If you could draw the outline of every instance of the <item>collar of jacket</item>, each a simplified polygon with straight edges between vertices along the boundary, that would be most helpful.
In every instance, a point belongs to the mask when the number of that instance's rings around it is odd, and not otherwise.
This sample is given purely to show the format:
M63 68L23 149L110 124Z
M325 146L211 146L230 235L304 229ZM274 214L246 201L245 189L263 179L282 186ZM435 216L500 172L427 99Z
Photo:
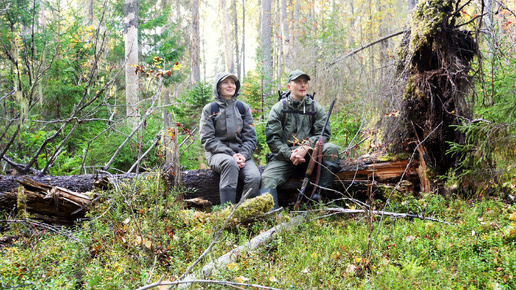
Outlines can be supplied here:
M307 106L311 106L311 102L314 101L307 95L305 95L304 99L300 101L296 101L289 95L287 99L287 102L288 106L296 110Z

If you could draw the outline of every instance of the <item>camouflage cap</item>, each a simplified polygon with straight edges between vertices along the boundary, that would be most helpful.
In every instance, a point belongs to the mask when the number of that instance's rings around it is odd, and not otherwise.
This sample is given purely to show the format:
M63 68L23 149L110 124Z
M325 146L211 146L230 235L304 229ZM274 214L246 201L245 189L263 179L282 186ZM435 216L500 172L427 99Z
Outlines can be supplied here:
M311 80L310 79L309 75L308 75L304 72L300 70L293 70L289 75L287 79L287 84L291 81L296 79L302 76L306 77L307 80Z

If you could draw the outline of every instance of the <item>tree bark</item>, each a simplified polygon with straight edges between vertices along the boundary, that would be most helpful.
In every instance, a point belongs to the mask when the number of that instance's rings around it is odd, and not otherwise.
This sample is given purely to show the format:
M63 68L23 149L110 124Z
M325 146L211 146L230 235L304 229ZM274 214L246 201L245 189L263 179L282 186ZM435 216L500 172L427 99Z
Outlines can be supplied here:
M191 83L194 85L198 83L201 79L200 72L200 39L199 16L199 0L192 0L192 5L191 9L192 17L192 41L190 45L191 47Z
M139 5L138 0L125 0L124 11L125 37L125 58L126 62L125 67L126 91L126 104L127 122L130 127L133 128L137 127L139 117L138 106L138 95L139 91L138 76L134 65L138 65L138 15Z
M245 15L245 0L242 0L242 76L241 80L243 83L245 76L245 47L245 20L246 22Z
M88 197L84 194L96 188L102 190L110 186L110 180L131 180L136 174L115 175L117 176L97 174L96 175L56 176L20 175L0 176L0 210L12 211L16 206L18 189L24 191L26 196L30 196L26 208L44 220L70 223L75 219L83 217L89 204ZM342 164L341 169L334 181L332 188L336 192L329 192L327 197L334 199L344 197L342 196L364 199L385 189L386 184L390 188L394 188L402 178L408 183L403 185L410 191L418 191L419 185L419 177L417 171L419 162L400 161L378 162L365 162ZM190 170L181 173L183 187L186 191L183 199L201 198L215 204L220 204L219 193L219 175L211 170ZM286 183L278 188L280 206L288 206L295 203L304 175L300 172L291 177ZM164 180L168 181L170 189L173 185L174 176L171 171L165 171ZM239 184L238 199L242 193L242 184ZM313 186L309 185L306 192L311 192ZM59 193L47 197L48 192ZM70 196L77 196L78 200L70 198ZM315 181L315 173L311 181ZM260 166L260 172L265 168Z
M227 8L226 0L220 0L221 19L222 25L222 29L224 41L225 53L225 68L227 72L234 73L233 54L233 49L232 51L230 32Z
M262 0L261 41L261 47L262 71L263 79L262 83L263 93L262 103L271 96L272 70L271 43L271 0Z
M290 64L290 56L289 45L290 41L289 34L289 19L287 13L287 7L286 0L280 0L280 6L281 18L280 16L281 28L282 38L281 38L283 58L283 72L289 72L292 68Z
M241 79L240 55L239 48L238 27L237 6L237 1L233 0L232 6L233 8L234 28L235 32L234 37L235 42L236 58L235 56L236 64L236 74L239 79Z

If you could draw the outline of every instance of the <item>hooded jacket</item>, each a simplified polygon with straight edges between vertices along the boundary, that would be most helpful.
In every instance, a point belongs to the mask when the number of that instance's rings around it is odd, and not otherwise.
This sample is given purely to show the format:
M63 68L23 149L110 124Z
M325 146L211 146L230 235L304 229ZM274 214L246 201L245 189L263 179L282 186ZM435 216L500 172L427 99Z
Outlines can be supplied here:
M300 146L302 141L311 147L314 147L321 134L323 128L326 121L327 116L322 106L313 100L310 96L306 95L302 101L294 101L290 96L285 99L288 111L297 111L301 113L312 111L312 102L314 102L314 109L317 113L315 116L315 121L312 126L311 116L307 115L292 113L282 113L283 107L282 100L276 103L271 109L265 130L266 140L271 151L272 160L281 160L286 161L290 160L291 151ZM329 142L331 135L330 125L328 124L323 136L324 143ZM284 118L283 125L281 121L281 114L286 114Z
M212 115L211 108L211 104L207 104L203 109L200 121L200 140L205 152L208 163L213 155L219 153L226 154L231 156L237 153L241 154L248 160L250 160L257 144L253 118L249 106L244 103L245 115L241 115L236 105L238 96L240 92L240 80L235 81L236 87L235 93L230 100L222 98L217 91L217 86L220 81L229 75L229 73L220 73L215 78L213 88L214 97L219 107L219 114ZM214 126L213 117L216 121L216 129Z

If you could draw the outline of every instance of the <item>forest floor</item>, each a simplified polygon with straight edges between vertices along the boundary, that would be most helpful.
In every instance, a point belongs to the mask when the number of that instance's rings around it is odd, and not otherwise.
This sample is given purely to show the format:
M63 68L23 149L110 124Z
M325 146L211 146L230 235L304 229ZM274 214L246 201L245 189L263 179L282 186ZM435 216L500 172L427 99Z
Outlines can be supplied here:
M415 214L421 217L408 219L377 215L372 212L339 214L336 209L358 209L359 205L353 203L305 205L297 212L289 208L259 220L244 223L231 219L221 232L224 221L216 214L220 209L214 208L212 213L181 209L175 198L177 193L164 194L160 183L150 177L123 185L113 190L99 193L102 202L89 212L86 220L79 221L72 227L64 228L41 223L22 212L11 218L6 212L0 224L0 289L147 289L153 288L166 289L187 277L192 280L191 289L225 289L236 286L248 289L515 289L516 266L516 205L499 197L469 198L446 198L433 194L423 194L417 197L407 196L401 201L386 203L379 200L369 201L372 208L391 212ZM265 234L271 234L269 238L252 247L248 243ZM235 254L223 262L218 258L230 252ZM200 275L201 268L206 272L205 276Z

